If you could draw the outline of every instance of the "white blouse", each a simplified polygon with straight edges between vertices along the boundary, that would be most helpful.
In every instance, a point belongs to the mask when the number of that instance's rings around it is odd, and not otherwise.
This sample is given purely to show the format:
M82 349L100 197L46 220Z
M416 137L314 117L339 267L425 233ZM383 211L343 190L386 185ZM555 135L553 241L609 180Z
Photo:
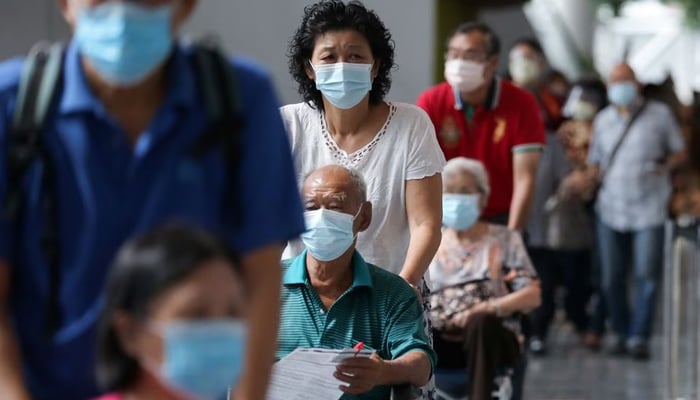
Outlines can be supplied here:
M337 164L360 171L367 183L368 199L373 205L373 218L369 228L358 235L357 249L368 262L397 274L402 270L410 239L405 197L406 181L426 178L441 172L445 164L445 159L437 141L434 127L426 113L417 106L401 103L390 103L390 112L385 124L370 143L350 155L339 148L328 131L323 113L303 102L282 107L281 113L289 135L299 186L301 187L306 176L318 168L332 164ZM282 257L287 258L298 255L304 248L300 241L290 242Z

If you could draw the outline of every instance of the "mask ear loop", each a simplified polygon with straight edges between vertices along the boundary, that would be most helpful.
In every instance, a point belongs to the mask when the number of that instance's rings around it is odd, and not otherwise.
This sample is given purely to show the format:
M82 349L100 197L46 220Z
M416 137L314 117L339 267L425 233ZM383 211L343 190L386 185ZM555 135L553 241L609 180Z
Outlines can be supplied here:
M353 221L353 225L354 227L354 223L357 218L362 210L363 207L365 203L363 202L355 215L354 214ZM354 234L353 238L353 242L357 240L359 234L359 230L358 232Z

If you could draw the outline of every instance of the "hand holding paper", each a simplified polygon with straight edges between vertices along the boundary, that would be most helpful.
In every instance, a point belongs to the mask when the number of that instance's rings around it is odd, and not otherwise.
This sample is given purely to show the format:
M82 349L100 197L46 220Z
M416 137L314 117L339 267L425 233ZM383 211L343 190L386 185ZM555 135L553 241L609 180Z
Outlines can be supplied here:
M375 353L368 357L355 357L346 359L337 366L334 375L337 379L347 384L339 387L344 393L355 394L364 393L381 384L382 380L382 374L384 367L384 360Z

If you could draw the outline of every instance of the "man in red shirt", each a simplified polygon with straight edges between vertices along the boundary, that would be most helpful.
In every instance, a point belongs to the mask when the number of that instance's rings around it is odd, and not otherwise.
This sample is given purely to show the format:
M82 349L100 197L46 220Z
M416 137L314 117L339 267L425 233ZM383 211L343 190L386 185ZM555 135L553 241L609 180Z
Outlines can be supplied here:
M538 104L532 95L510 83L495 76L499 61L500 41L488 26L478 23L464 23L458 27L449 39L445 67L446 81L423 92L416 103L427 112L434 124L440 145L447 159L461 156L480 160L486 166L492 186L492 194L483 215L488 220L505 224L511 229L523 230L526 226L532 200L538 163L545 141L544 129Z

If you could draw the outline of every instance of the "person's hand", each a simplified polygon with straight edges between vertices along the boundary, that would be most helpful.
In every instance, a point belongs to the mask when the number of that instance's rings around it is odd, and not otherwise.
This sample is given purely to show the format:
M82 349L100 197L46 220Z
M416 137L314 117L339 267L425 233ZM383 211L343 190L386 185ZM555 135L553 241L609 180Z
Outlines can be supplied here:
M470 316L471 312L474 307L472 309L464 310L454 315L450 320L447 327L451 330L460 330L465 328Z
M340 385L339 389L345 393L356 395L367 392L376 386L381 384L385 361L375 353L368 358L360 357L354 357L346 359L336 367L335 377L348 385Z
M473 306L467 310L464 310L456 314L452 317L448 323L448 330L463 330L466 326L469 321L471 315L478 313L493 313L493 311L489 303L490 302L482 302Z

